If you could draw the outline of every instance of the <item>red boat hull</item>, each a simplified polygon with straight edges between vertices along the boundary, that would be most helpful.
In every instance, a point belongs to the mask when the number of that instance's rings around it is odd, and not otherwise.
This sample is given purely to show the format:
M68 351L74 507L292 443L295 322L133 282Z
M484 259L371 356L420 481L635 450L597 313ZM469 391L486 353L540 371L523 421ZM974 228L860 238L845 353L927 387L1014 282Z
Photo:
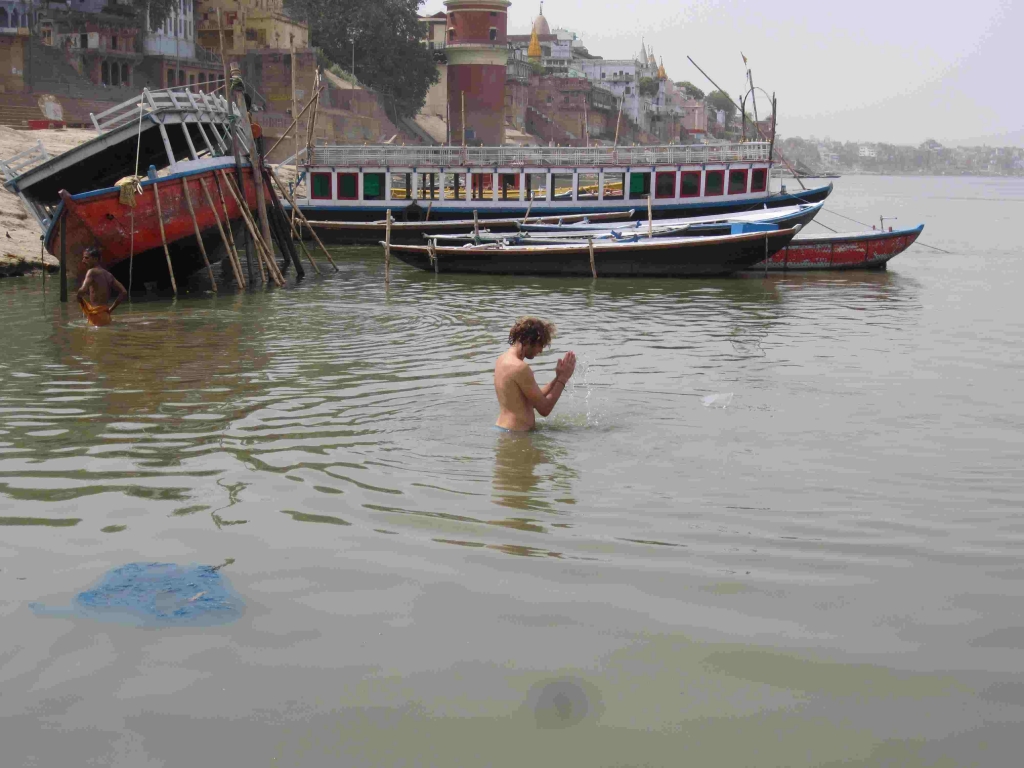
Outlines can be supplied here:
M835 271L857 269L883 269L890 260L910 247L918 238L923 230L922 226L913 229L893 232L872 232L796 238L768 260L767 271L814 271L818 270ZM762 261L748 271L752 272L766 272L766 264Z
M205 168L170 175L155 181L142 181L143 192L136 195L134 208L119 202L119 189L111 188L72 196L62 192L62 208L55 218L46 242L48 252L59 258L61 251L60 218L64 219L67 239L66 252L70 272L77 285L84 276L80 269L84 249L95 246L101 249L101 264L120 277L127 274L130 261L136 283L154 279L161 285L170 283L164 246L165 238L170 253L176 279L182 280L204 264L196 240L195 226L187 204L184 190L187 186L199 228L211 262L219 259L223 250L217 222L225 223L225 207L221 201L221 191L226 204L228 221L233 225L242 218L241 210L228 188L219 168ZM251 166L242 168L246 202L251 212L256 207L256 190ZM200 182L202 178L214 202L216 213L210 206ZM163 226L162 237L156 202L157 188L159 192ZM232 167L227 173L235 181L235 173Z

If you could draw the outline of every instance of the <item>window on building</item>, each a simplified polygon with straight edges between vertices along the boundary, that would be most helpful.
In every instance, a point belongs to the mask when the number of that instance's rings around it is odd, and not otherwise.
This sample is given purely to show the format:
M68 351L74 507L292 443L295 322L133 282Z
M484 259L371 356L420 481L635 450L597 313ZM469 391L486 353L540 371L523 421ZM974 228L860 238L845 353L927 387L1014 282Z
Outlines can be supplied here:
M602 200L620 200L624 199L624 188L625 174L620 172L605 173L604 174L603 188L602 192L603 196Z
M449 200L466 200L466 173L446 173L444 176L444 199Z
M124 86L130 86L130 71L128 63L121 63L121 84Z
M501 200L519 200L520 178L520 174L500 174L499 181L501 192Z
M412 173L392 172L390 175L390 199L402 201L412 199Z
M111 38L111 49L114 50L118 50L118 38L115 34Z
M201 87L205 85L206 83L206 74L202 72L198 74L198 82Z
M526 200L547 200L547 173L528 173L526 176Z
M497 29L492 26L489 30L489 40L493 41L497 41Z
M745 194L747 190L748 171L745 169L741 170L729 170L728 194L732 195L737 194Z
M332 198L331 189L331 173L320 172L318 173L312 173L310 186L311 198L317 200L328 200Z
M661 199L672 198L676 197L676 172L673 171L669 172L657 172L655 179L655 199Z
M722 195L724 191L724 171L707 171L705 177L705 196L715 196Z
M767 170L762 168L757 169L753 169L751 173L751 192L764 192L767 188Z
M573 176L570 172L569 174L552 174L551 181L551 191L552 189L551 199L561 201L571 201L573 193Z
M195 86L196 80L195 75L189 75L189 90L195 91Z
M450 42L454 42L455 38L455 29L453 28L449 28L448 31L448 41Z
M167 79L164 87L170 88L175 86L175 72L172 68L167 71Z
M645 199L650 195L651 173L647 172L630 172L629 177L629 199Z
M682 173L680 197L696 197L700 195L700 189L701 173L698 171L687 171Z
M358 173L337 173L337 180L338 185L337 192L337 198L340 200L354 200L358 199Z
M628 95L631 94L631 87L629 86L625 86L624 91L624 93Z
M384 173L364 173L363 178L363 200L381 200L385 199L385 192L386 178Z
M418 199L425 200L438 200L438 187L439 185L438 174L434 173L421 173L419 176Z
M9 22L8 13L6 9L0 7L0 28L6 28L9 26Z
M101 85L110 85L110 80L109 67L108 62L104 61L101 64Z
M116 63L110 64L110 85L115 87L121 85L120 74L120 66Z
M80 46L83 50L88 48L88 33L80 33Z
M580 172L577 178L577 200L586 200L595 201L599 199L600 181L598 172L588 173L584 173Z

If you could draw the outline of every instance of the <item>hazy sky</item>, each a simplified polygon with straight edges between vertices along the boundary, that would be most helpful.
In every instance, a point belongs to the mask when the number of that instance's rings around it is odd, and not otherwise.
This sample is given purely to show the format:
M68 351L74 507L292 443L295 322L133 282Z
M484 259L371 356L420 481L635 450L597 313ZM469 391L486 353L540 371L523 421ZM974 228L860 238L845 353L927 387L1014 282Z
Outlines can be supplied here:
M592 53L607 58L627 57L640 49L641 36L652 46L673 80L689 80L707 91L711 87L685 57L692 56L721 86L735 96L745 89L741 50L750 61L756 85L778 94L780 134L916 144L928 138L951 142L991 136L990 143L1024 143L1024 101L1017 92L1024 58L1024 0L974 0L966 5L878 0L839 3L819 0L777 0L773 2L736 0L547 0L543 8L551 26L575 30ZM537 0L514 0L510 10L510 33L527 33L538 10ZM426 0L423 11L443 10L443 0Z

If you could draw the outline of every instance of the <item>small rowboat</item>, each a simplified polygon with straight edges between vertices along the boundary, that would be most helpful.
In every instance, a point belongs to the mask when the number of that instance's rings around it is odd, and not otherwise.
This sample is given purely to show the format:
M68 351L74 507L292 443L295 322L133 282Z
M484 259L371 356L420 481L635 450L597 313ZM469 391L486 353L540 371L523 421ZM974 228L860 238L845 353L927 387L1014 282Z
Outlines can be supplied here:
M819 270L836 271L860 269L884 269L889 261L909 248L918 238L923 230L924 224L917 227L897 230L831 234L801 234L793 238L787 246L781 249L768 259L767 268L763 260L751 268L750 272L779 271L812 271Z
M546 245L510 246L499 243L458 247L429 245L383 245L398 259L421 270L454 273L554 276L621 277L670 277L725 276L747 268L784 248L801 228L797 226L785 229L706 237L655 238L626 243L612 241L574 242Z
M635 215L635 209L603 213L524 218L470 219L423 221L399 221L392 218L390 229L392 243L416 244L427 238L448 233L473 233L485 224L489 232L515 232L523 224L548 224L553 225L574 223L627 221ZM343 240L323 236L331 242L360 243L374 243L384 237L388 229L388 219L373 221L309 221L310 226L322 233L323 231L344 233Z

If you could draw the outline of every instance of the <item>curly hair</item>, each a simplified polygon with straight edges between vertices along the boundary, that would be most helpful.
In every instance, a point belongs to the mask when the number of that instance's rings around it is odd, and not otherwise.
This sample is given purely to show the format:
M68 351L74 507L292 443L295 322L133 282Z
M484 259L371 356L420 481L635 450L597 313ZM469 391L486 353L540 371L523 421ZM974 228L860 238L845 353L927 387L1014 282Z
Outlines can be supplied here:
M556 329L554 324L532 316L526 316L518 319L509 332L508 339L510 346L520 342L525 346L539 345L543 348L549 346L556 333Z

